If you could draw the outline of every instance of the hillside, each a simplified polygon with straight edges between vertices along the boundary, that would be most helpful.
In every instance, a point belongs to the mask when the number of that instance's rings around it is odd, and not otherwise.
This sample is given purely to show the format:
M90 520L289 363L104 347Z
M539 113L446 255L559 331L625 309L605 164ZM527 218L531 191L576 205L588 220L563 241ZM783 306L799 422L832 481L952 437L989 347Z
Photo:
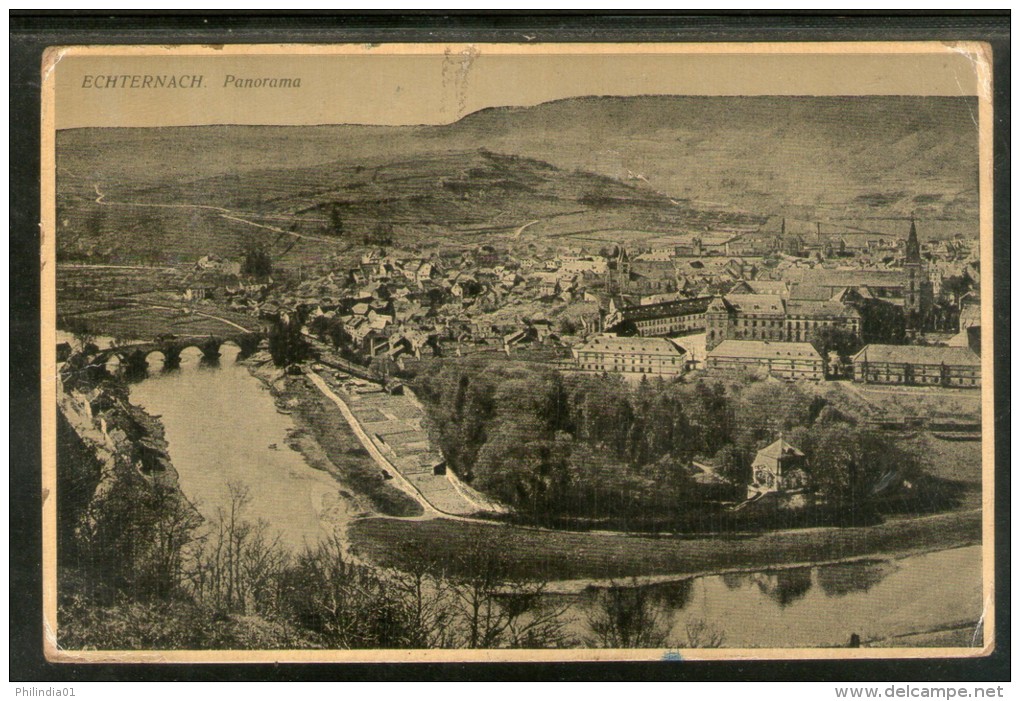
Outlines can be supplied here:
M770 215L851 223L898 232L911 212L926 220L943 220L951 230L974 231L977 219L977 141L973 100L961 98L879 97L856 98L698 97L658 96L625 98L573 98L527 108L489 108L444 126L390 127L343 125L308 127L209 126L150 129L80 129L58 132L58 221L62 255L92 259L171 259L177 255L235 249L238 238L250 233L253 226L181 204L221 207L278 219L259 221L312 235L320 234L336 202L351 241L382 224L392 225L397 237L510 230L535 220L529 236L551 236L613 228L664 231L754 220ZM97 186L108 202L145 202L175 207L95 207ZM309 238L299 247L310 251L330 246ZM167 239L181 250L167 251Z
M63 191L58 203L60 251L64 260L179 262L210 253L235 257L248 236L262 236L294 265L348 249L355 245L386 240L405 246L421 242L476 243L495 236L513 237L524 226L532 239L575 235L604 230L627 229L649 232L674 232L736 225L753 226L761 220L747 215L692 207L642 186L583 171L565 171L536 159L479 150L422 154L410 160L352 159L299 168L267 168L187 180L168 178L156 184L141 186L125 183L94 185L80 184L77 194Z

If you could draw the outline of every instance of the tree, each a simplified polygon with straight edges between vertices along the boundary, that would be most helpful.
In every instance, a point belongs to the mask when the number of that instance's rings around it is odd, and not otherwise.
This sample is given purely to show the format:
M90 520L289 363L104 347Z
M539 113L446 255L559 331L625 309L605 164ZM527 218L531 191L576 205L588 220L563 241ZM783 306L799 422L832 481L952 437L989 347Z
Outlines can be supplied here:
M67 328L72 334L79 351L85 353L90 353L90 347L95 348L96 334L92 326L88 320L80 317L72 317L67 320Z
M397 594L399 587L389 578L373 569L353 563L344 554L344 545L339 536L335 535L300 553L294 565L281 574L280 585L283 607L288 618L317 636L324 647L336 649L374 649L419 647L427 638L427 634L419 629L407 600Z
M790 431L799 426L811 425L813 409L811 399L795 386L774 380L769 380L761 382L756 382L745 388L734 400L737 444L746 450L755 450L774 440L774 436L782 431Z
M281 314L273 320L268 335L268 341L269 351L275 365L279 367L283 367L306 360L309 355L310 347L301 330L302 324L296 315Z
M861 338L864 343L889 343L893 344L902 343L906 336L906 327L907 321L903 308L885 301L876 299L862 300L857 306L861 314Z
M241 274L258 279L265 279L271 277L273 270L273 262L269 244L254 237L249 237L244 242L242 248L242 255Z
M279 535L269 536L267 524L263 521L252 522L246 517L251 495L247 486L235 482L228 485L229 499L227 504L218 508L215 521L211 524L210 531L196 549L189 578L196 598L220 613L268 613L275 610L274 584L286 564L286 556L279 544Z
M917 457L899 447L891 440L875 431L839 421L818 423L804 434L801 447L807 457L810 475L813 485L831 498L857 506L870 497L881 483L901 479L914 479L919 471Z
M747 484L750 480L751 476L750 461L745 453L733 444L729 444L720 449L716 456L716 461L718 473L733 484L738 485Z
M607 588L598 589L587 604L586 621L589 629L588 644L595 647L610 648L649 648L666 647L672 627L668 617L669 611L653 598L650 588L639 586L635 578L628 587L614 582Z
M334 202L330 205L329 214L329 221L327 229L327 233L333 236L340 237L345 233L345 228L342 209L339 203Z
M413 540L399 546L403 568L393 574L393 587L406 603L413 629L417 632L412 646L418 648L449 648L457 645L456 612L449 583L445 578L440 563L429 557L423 557L422 554L428 552L428 542Z
M463 573L449 578L449 585L458 609L464 637L463 643L467 648L522 647L537 648L562 646L567 640L562 619L567 607L551 603L546 595L547 582L523 580L514 574L502 529L485 527L471 544L457 557L456 570Z
M960 302L962 297L969 292L973 290L974 285L973 281L967 273L948 277L942 280L940 295L951 302L956 309L960 309Z
M811 339L811 343L823 358L828 358L829 352L835 351L841 358L853 355L862 347L859 337L850 330L832 326L822 326L815 329Z

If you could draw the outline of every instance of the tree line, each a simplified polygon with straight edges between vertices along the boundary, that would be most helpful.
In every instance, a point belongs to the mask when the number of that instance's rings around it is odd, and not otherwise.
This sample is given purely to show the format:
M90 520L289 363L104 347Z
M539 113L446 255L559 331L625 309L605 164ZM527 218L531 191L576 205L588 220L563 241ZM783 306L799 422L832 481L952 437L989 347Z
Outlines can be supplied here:
M171 472L145 470L142 440L122 441L117 450L96 452L60 413L58 421L58 643L63 649L486 648L540 648L602 645L620 638L646 640L634 627L653 620L657 637L670 632L660 605L635 595L648 614L634 622L631 612L619 610L619 593L595 592L580 617L568 615L563 600L548 596L548 582L518 576L506 539L509 529L494 524L450 561L430 556L421 543L407 543L402 569L381 568L353 559L339 533L298 550L283 546L269 524L251 517L249 491L243 484L229 484L229 498L206 518L185 498ZM102 412L109 430L138 438L122 406L128 397L122 383L107 379L93 401L94 411ZM688 641L667 636L670 645L687 646Z
M737 498L750 478L750 465L757 451L775 440L781 431L807 455L812 486L834 503L854 505L884 480L892 482L917 475L917 461L889 438L864 427L854 418L791 384L773 381L726 385L699 380L690 383L644 379L635 387L616 374L582 375L505 363L437 361L413 381L414 390L424 403L430 436L457 475L525 515L625 519L670 514L709 506L714 498L693 480L692 460L714 461L734 488L730 498Z
M667 606L639 588L614 586L588 593L583 609L572 617L563 601L547 596L548 582L518 578L501 542L505 529L492 528L488 537L476 540L459 555L455 575L447 574L446 565L413 547L402 570L376 568L352 560L338 534L296 552L283 548L266 523L248 518L248 491L243 485L230 485L230 501L205 522L174 487L123 474L79 511L59 546L58 644L65 649L375 649L720 646L723 634L700 625L674 631Z

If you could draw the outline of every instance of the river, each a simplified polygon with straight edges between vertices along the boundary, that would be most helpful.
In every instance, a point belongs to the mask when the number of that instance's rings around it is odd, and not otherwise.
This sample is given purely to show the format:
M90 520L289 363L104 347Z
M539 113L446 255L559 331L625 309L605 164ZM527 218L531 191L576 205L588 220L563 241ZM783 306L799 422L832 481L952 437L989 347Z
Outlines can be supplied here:
M671 583L646 586L645 590L661 622L681 645L686 642L688 628L720 634L725 648L845 646L853 633L863 641L885 640L899 636L974 625L982 611L981 546L971 546L894 559L879 559L799 568L697 577ZM572 632L584 637L590 615L591 594L560 597L573 617ZM973 644L984 644L979 635Z
M702 627L704 632L721 634L724 647L806 647L846 645L852 633L867 641L974 624L982 614L981 546L972 546L894 559L879 558L851 563L691 578L675 583L650 585L646 589L674 638L683 645L689 627ZM279 412L268 389L236 360L237 349L226 344L218 364L204 362L197 348L184 351L179 369L163 371L159 353L151 354L148 377L130 385L131 400L161 419L182 490L208 520L216 520L217 510L230 504L230 484L243 484L249 491L248 520L264 520L285 546L295 549L328 536L351 516L334 478L309 466L301 454L287 446L288 433L297 428L291 416ZM586 637L590 594L550 596L557 605L567 606L571 632L581 638Z
M236 362L237 348L225 344L219 363L209 364L194 347L183 352L179 370L163 371L159 353L150 355L148 377L130 385L131 401L162 420L171 459L178 473L181 490L212 523L219 509L229 506L233 484L248 490L245 518L252 522L265 521L271 534L279 534L281 544L293 550L329 537L348 516L344 499L340 496L338 483L328 474L309 466L302 454L288 446L288 434L298 428L291 417L279 412L270 391L242 365Z

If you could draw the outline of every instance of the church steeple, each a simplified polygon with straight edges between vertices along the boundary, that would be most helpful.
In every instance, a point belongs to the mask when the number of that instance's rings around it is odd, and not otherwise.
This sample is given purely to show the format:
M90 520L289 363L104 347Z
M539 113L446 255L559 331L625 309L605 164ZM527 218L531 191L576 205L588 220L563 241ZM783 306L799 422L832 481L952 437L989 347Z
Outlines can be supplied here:
M920 247L916 227L916 222L912 213L909 235L905 247L905 263L909 264L913 263L918 264L921 262Z

